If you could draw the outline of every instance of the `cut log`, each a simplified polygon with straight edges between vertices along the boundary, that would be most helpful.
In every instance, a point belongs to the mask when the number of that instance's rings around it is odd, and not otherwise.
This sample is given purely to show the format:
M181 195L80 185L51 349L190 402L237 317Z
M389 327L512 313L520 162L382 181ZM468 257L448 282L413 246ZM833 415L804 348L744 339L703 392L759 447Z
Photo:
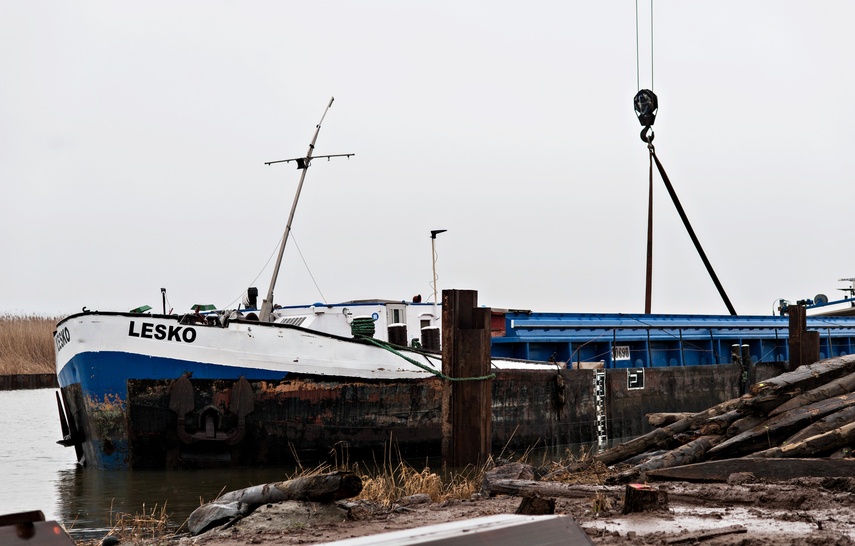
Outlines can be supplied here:
M326 474L296 478L288 481L265 484L225 493L215 500L220 503L239 502L255 506L289 500L302 500L327 503L342 499L353 497L360 493L362 489L362 480L352 472L334 472Z
M852 456L852 451L853 451L851 446L846 446L839 449L829 455L829 459L850 459Z
M824 417L818 421L802 429L784 441L781 446L795 443L816 435L821 434L840 427L850 422L855 421L855 406L850 406L842 410L831 414Z
M605 465L612 465L656 447L664 447L678 435L694 428L706 422L715 417L740 408L744 404L745 398L739 398L726 401L701 412L693 414L670 425L660 428L604 451L594 457Z
M770 418L771 417L795 408L833 397L843 395L855 391L855 373L850 374L829 382L809 391L795 397L782 404L769 413Z
M725 435L730 438L747 431L759 425L768 418L764 415L749 415L734 421L728 429Z
M492 483L498 480L531 480L535 477L531 466L523 463L509 463L494 468L485 472L482 478L482 483L480 493L485 496L493 496Z
M303 477L291 480L251 487L226 493L214 501L203 505L193 511L188 519L188 528L193 536L217 525L248 515L258 507L265 504L293 500L301 500L326 503L356 496L362 491L362 480L352 472L334 472L327 474Z
M709 453L720 458L739 455L760 449L768 449L776 447L786 438L792 435L794 431L828 415L855 404L855 392L845 395L836 397L793 409L778 415L745 432L731 438L710 449Z
M608 479L606 483L624 483L635 480L650 470L686 465L702 460L709 449L721 440L721 436L704 436L657 457L653 458L630 469Z
M791 372L788 372L753 385L750 389L750 393L755 396L776 394L794 390L807 391L841 377L855 372L855 355L847 355L824 360L818 363L802 366Z
M814 457L833 452L840 448L847 446L855 442L855 423L850 423L836 429L806 439L792 444L763 451L752 454L751 457L761 458L796 457ZM837 459L834 463L840 463Z
M648 511L653 511L667 508L667 492L661 491L657 488L644 484L627 484L626 487L622 513L627 514Z
M650 413L646 414L647 421L651 426L658 427L666 426L680 420L693 415L693 413Z
M590 498L600 494L618 496L624 487L619 486L602 486L575 484L568 484L557 482L522 480L498 480L492 484L492 489L495 494L502 494L514 496L529 497L539 496L546 498L550 497L573 498Z
M671 450L656 450L654 451L646 452L641 454L622 461L622 464L625 464L635 466L641 464L650 460L656 457L664 455Z
M739 419L742 414L738 410L733 410L710 419L698 428L698 433L702 436L723 436L726 432L732 423Z
M677 467L655 470L646 473L648 480L672 480L705 483L726 483L731 475L741 473L752 473L757 479L786 480L802 477L855 477L855 460L835 460L812 458L771 458L767 459L749 458L737 458L703 462Z
M254 507L238 502L229 502L225 503L213 502L201 505L192 512L187 521L188 529L192 535L197 535L215 527L218 527L225 524L230 524L252 513Z

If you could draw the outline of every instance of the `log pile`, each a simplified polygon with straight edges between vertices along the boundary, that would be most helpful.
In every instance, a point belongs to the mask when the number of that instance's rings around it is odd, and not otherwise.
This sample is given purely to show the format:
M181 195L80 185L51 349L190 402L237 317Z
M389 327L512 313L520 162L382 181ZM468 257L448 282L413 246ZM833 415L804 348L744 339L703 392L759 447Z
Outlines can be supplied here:
M609 466L626 467L611 479L611 483L627 483L641 479L668 476L666 469L696 464L695 474L702 478L707 470L717 466L739 472L741 467L750 468L767 467L791 474L793 469L784 470L787 464L777 464L780 459L792 460L791 466L798 467L803 459L826 459L829 472L835 469L843 475L849 475L851 465L834 463L848 456L855 443L855 355L846 355L799 367L793 371L753 385L747 394L694 414L673 414L673 418L659 421L667 424L639 437L598 454L594 459ZM821 463L815 461L802 467L816 469ZM764 459L764 465L756 465L756 459ZM662 419L662 414L656 414L655 419ZM727 464L711 463L728 460Z

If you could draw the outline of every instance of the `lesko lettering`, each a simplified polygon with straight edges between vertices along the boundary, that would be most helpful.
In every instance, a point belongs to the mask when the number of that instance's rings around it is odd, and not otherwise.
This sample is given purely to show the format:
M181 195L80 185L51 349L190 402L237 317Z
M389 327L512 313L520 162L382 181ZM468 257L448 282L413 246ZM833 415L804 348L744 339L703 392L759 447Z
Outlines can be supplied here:
M149 339L163 340L189 343L193 343L196 338L196 330L191 327L177 326L161 324L156 324L145 322L141 323L138 331L135 321L130 321L128 335L132 337L137 337Z
M70 340L70 334L67 327L60 331L55 334L55 340L56 352L59 352Z

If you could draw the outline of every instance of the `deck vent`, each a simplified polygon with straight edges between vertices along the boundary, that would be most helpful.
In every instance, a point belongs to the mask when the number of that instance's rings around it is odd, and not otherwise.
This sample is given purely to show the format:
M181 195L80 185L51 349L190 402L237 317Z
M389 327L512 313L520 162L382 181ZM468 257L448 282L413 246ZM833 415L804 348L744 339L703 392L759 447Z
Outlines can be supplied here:
M306 321L306 317L299 316L301 317L285 317L278 319L277 323L281 324L285 324L295 326L300 326Z

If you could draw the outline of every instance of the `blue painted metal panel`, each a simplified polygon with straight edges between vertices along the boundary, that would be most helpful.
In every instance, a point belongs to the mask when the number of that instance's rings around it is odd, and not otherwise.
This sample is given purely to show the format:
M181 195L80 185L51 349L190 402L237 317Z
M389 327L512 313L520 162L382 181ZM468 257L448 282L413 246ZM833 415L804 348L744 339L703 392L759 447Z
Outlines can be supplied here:
M510 312L505 315L505 336L493 338L493 356L542 359L551 357L560 362L580 362L603 361L608 368L705 365L731 362L731 345L748 345L752 362L774 362L788 360L789 316L736 316L561 313L540 313ZM851 354L855 340L855 317L807 317L807 328L820 332L821 358ZM630 360L614 360L612 350L617 346L629 348Z
M100 398L107 395L118 395L122 401L127 396L126 380L133 379L166 380L179 378L185 373L190 373L194 379L238 379L243 376L249 381L283 379L288 372L281 372L232 366L228 366L157 357L152 357L130 353L105 351L81 353L77 355L63 367L59 374L59 385L65 386L75 383L81 383L84 392Z

